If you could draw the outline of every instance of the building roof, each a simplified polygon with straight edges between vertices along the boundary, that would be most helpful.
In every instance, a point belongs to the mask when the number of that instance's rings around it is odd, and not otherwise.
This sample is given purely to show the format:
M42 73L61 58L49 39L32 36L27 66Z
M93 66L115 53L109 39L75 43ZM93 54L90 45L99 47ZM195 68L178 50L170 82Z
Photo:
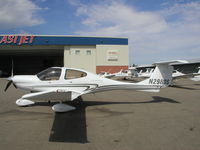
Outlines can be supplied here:
M124 38L106 37L96 37L78 36L72 36L46 35L0 35L0 45L128 45L128 38Z

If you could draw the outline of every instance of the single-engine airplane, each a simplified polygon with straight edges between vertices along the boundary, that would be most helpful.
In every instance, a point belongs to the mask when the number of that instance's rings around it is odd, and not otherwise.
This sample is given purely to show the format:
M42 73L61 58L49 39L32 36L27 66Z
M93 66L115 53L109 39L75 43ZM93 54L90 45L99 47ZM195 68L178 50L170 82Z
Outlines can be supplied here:
M198 71L195 76L191 77L190 80L196 81L200 81L200 67L198 67Z
M120 72L114 73L115 77L118 79L124 79L125 80L132 77L132 74L130 70L122 70L121 68Z
M14 86L20 89L30 91L31 93L26 94L16 101L17 106L27 106L36 103L32 100L43 100L47 101L56 100L61 102L52 106L53 111L58 112L65 112L70 111L76 108L62 103L62 102L67 100L72 101L84 94L93 93L111 90L134 90L150 92L159 92L160 88L166 87L171 83L173 67L168 64L176 62L178 61L169 61L167 62L161 62L155 63L156 67L150 77L147 79L138 83L127 83L113 80L101 77L97 75L84 70L62 67L52 67L45 70L35 75L17 75L9 77L7 80L9 80L8 84L6 85L5 92L12 83ZM182 62L181 60L177 62Z
M119 72L113 73L103 72L98 75L105 78L111 78L115 77L117 79L122 79L131 78L132 76L132 74L130 70L125 70L121 69Z
M154 69L152 68L147 68L146 72L142 72L142 70L138 73L137 73L136 77L141 78L146 78L150 77L150 76L152 73Z

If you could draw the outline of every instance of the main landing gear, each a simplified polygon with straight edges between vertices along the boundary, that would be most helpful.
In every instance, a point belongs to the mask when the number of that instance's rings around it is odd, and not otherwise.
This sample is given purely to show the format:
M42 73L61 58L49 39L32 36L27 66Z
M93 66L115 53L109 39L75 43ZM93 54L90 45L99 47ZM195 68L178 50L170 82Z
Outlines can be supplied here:
M75 107L61 103L57 104L56 104L52 106L52 110L55 112L66 112L71 111L77 109Z
M36 103L30 100L24 99L18 99L16 102L17 105L20 106L27 106L35 104Z

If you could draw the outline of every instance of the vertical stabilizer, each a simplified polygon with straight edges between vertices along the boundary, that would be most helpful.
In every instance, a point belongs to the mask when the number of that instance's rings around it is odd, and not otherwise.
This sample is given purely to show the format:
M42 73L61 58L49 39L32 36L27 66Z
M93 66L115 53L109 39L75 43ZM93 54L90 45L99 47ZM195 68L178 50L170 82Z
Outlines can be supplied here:
M148 85L154 85L160 87L165 87L170 85L172 81L172 78L173 66L169 65L172 63L178 62L182 62L186 63L186 61L174 60L176 61L171 61L161 62L155 63L156 67L150 77L150 78L147 79L143 81L139 82L139 84Z

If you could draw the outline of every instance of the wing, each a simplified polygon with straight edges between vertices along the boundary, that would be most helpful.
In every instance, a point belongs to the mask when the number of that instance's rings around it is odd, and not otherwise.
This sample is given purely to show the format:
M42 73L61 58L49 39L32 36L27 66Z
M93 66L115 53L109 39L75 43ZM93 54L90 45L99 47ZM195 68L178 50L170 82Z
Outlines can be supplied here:
M58 90L54 91L56 90L52 90L50 91L45 91L33 93L25 94L27 95L22 96L22 99L37 100L58 100L60 101L71 100L71 101L75 99L81 95L84 94L79 92L73 91Z

